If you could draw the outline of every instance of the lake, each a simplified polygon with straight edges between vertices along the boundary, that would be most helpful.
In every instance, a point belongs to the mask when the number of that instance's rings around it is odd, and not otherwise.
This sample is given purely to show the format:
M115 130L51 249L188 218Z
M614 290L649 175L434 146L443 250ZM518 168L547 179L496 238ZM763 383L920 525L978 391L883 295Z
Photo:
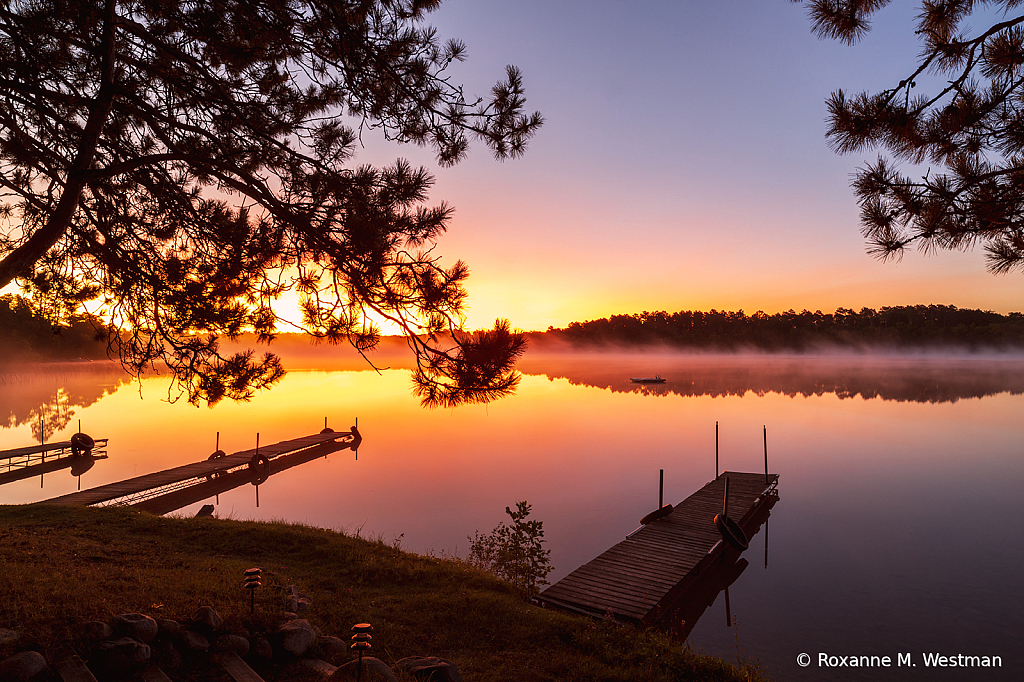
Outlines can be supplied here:
M715 423L719 423L721 469L763 472L763 428L767 429L769 469L779 475L779 501L771 511L767 569L763 529L743 554L749 565L729 589L732 622L727 628L724 595L719 595L688 636L692 646L732 659L756 660L769 674L792 680L1016 679L1024 664L1024 548L1019 527L1024 467L1024 355L684 355L666 352L528 353L520 365L524 375L516 396L489 404L427 411L412 397L407 357L383 357L379 374L342 352L285 355L290 372L278 386L246 403L225 403L209 408L168 401L166 380L157 376L136 383L95 362L5 376L0 391L0 450L38 443L41 417L47 441L66 439L78 429L108 441L108 456L79 477L59 470L0 485L0 504L31 502L206 458L218 445L228 453L267 443L317 432L325 425L344 431L357 420L364 439L357 454L344 450L275 475L256 491L250 485L219 495L217 516L296 521L399 542L410 552L465 556L470 536L505 521L504 508L526 499L543 525L556 581L625 537L657 505L659 469L664 469L666 502L677 503L715 477ZM1003 667L991 670L924 669L925 654L1001 656ZM891 657L889 668L821 668L818 654ZM638 387L627 378L660 373L666 384ZM813 660L805 669L796 660L803 652ZM908 652L915 667L896 664ZM193 515L199 503L178 513Z

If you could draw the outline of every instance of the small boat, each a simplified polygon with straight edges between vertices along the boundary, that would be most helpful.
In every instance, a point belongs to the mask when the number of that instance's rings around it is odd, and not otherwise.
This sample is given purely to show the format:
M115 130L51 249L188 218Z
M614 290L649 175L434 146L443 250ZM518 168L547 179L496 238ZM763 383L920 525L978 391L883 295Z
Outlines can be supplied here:
M630 377L630 381L634 383L646 384L665 383L666 379L661 377L660 374L657 374L653 377Z

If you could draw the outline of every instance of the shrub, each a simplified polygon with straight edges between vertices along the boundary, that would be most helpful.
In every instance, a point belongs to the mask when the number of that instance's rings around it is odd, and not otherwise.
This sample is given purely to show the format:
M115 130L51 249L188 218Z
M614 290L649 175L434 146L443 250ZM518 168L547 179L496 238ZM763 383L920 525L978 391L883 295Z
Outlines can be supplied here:
M531 596L538 594L541 586L548 584L546 577L553 567L549 563L550 550L542 548L544 534L541 520L526 520L532 508L526 501L517 502L517 510L513 511L507 506L505 511L512 519L511 526L503 522L487 535L482 535L478 532L470 540L469 562L511 583L525 594Z

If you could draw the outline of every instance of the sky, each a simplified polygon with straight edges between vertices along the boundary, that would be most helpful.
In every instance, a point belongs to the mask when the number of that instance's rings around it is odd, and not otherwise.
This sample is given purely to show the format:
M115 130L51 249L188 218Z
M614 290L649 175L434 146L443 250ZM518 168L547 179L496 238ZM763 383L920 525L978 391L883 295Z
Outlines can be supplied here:
M500 316L522 330L541 329L614 314L695 309L783 311L935 304L1008 312L1024 310L1023 274L996 276L987 273L982 252L909 253L899 262L880 262L866 253L849 179L858 167L877 158L876 151L841 156L831 152L825 139L826 98L836 89L877 91L894 85L913 71L920 47L913 32L914 3L895 3L878 14L873 31L855 47L813 37L804 6L781 0L724 0L720 2L625 0L496 3L478 0L446 0L431 19L441 39L460 38L467 44L467 59L450 71L470 95L486 95L510 63L522 69L529 111L539 110L547 120L522 158L497 162L481 143L472 148L467 159L453 168L439 168L427 148L386 143L367 135L355 162L388 163L401 156L430 169L436 177L430 200L453 204L456 214L437 248L446 265L463 258L470 265L468 328L488 327Z

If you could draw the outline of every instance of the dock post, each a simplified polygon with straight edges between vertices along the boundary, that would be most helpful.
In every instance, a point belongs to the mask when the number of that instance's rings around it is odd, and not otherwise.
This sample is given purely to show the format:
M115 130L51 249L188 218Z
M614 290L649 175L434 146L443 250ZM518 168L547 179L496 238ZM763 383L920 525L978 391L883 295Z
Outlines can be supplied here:
M716 420L716 452L715 450L716 458L716 470L715 479L717 480L719 473L719 424Z
M220 450L219 445L219 430L216 434L215 447L215 452L218 452ZM215 502L219 507L219 492L215 496Z
M659 496L658 509L661 509L663 505L663 490L664 474L664 470L660 468L659 485Z
M768 469L767 452L767 445L766 428L766 424L763 428L764 448L765 479L765 484L767 485L769 481Z
M256 508L259 508L259 486L258 482L255 486L255 502ZM254 458L258 458L259 436L259 432L256 435L256 444Z

